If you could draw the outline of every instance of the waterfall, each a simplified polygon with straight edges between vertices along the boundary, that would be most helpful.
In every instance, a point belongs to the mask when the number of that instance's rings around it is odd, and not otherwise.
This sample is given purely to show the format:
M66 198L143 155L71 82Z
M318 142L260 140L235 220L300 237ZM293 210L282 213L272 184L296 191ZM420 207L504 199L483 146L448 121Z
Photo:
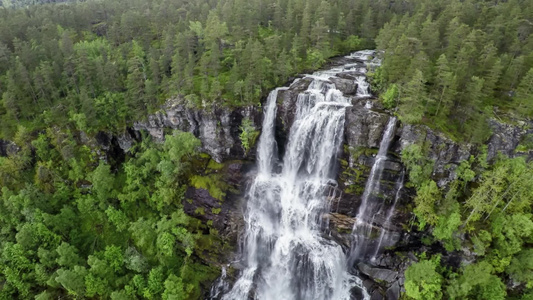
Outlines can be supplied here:
M366 80L366 76L358 76L356 77L357 89L357 95L361 97L370 97L371 95L369 91L369 84Z
M347 70L354 70L352 66L343 66L305 76L311 81L306 91L300 93L297 98L293 124L290 130L281 170L277 173L273 165L277 163L274 133L277 94L282 88L272 91L268 97L264 112L263 128L258 145L258 172L246 195L247 204L245 215L246 226L242 242L242 252L244 268L231 290L223 296L224 300L258 299L263 300L305 300L309 299L324 300L328 299L343 300L353 299L354 290L358 289L364 300L370 297L362 286L362 280L349 273L347 257L340 246L326 237L323 226L323 214L330 211L327 198L336 182L336 160L343 141L346 108L351 106L351 100L342 94L329 79L339 72ZM368 89L360 91L357 96L368 96Z
M229 288L229 285L227 281L227 273L226 268L224 265L222 268L221 275L213 284L210 291L210 296L211 298L215 298L219 297L222 293L227 292Z
M276 142L274 137L275 125L275 120L277 108L276 102L278 94L278 91L288 89L285 87L280 87L269 93L264 110L264 118L261 136L260 136L257 150L258 154L258 169L260 174L269 174L272 170L273 162L276 158L277 150Z
M388 211L385 222L382 227L390 227L392 218L394 214L396 206L401 194L403 187L405 174L405 170L403 168L401 174L398 179L395 186L396 190L395 197L392 205ZM384 245L391 244L390 237L390 231L386 228L382 228L378 244L372 257L371 261L375 261L376 258L383 245L383 241L386 244Z
M371 201L374 192L379 191L380 182L387 157L387 152L394 134L396 123L397 122L396 117L391 117L388 122L383 135L378 152L371 170L370 174L366 183L359 210L356 216L356 221L354 225L353 232L354 241L350 255L350 262L352 263L356 260L362 259L367 254L367 250L370 246L368 241L373 229L373 223L374 217L378 211L379 207L377 201Z

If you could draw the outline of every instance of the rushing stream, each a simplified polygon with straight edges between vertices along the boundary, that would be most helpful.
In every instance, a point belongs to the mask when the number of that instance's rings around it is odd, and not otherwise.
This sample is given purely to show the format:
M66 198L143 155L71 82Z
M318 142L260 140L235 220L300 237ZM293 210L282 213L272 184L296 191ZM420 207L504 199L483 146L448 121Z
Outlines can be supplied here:
M247 194L247 204L245 214L246 227L243 236L242 257L244 266L232 288L225 292L221 292L223 285L218 283L217 295L223 293L222 299L231 300L259 299L264 300L297 300L318 299L351 300L356 295L369 300L369 295L362 286L362 280L349 272L349 257L337 243L327 238L323 215L329 211L327 198L336 183L336 161L343 142L346 107L351 106L351 99L344 96L329 79L344 71L355 71L360 74L367 71L361 63L353 63L305 76L312 81L307 89L297 96L294 118L283 157L278 159L275 131L278 92L288 88L278 88L271 92L264 107L263 126L257 149L257 174ZM384 135L390 140L382 142L375 166L385 156L396 121L392 118ZM356 97L370 97L369 87L365 77L359 74L353 82L358 84ZM375 52L367 50L354 53L347 57L370 62L369 57ZM368 185L376 185L380 166L372 169L371 181L367 186L368 194L375 188ZM367 210L361 209L358 214L363 214Z

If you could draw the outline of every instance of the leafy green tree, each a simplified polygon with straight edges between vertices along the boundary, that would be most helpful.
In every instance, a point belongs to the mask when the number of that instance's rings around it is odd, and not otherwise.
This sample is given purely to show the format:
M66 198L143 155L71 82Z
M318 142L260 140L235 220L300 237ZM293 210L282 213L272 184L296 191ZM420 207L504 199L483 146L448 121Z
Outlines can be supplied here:
M466 298L479 299L506 299L506 293L505 286L503 283L498 277L491 274L495 271L490 264L486 262L479 262L481 263L472 264L464 268L463 274L457 279L452 281L452 284L448 287L447 291L451 299L462 299Z
M104 163L105 162L101 162L98 166L92 173L89 177L93 185L92 189L95 193L97 197L101 202L105 202L108 198L112 197L113 185L113 177L110 171L110 166Z
M512 260L509 266L507 267L506 272L515 280L526 283L527 287L531 288L533 285L533 249L524 249L515 256Z
M410 297L410 298L423 300L424 299L442 299L443 295L442 290L443 277L437 272L437 268L439 265L440 257L436 256L430 260L422 260L409 266L405 273L406 282L405 283L406 295Z
M382 100L385 107L385 108L390 109L394 108L397 104L399 93L399 92L398 88L396 84L392 84L386 91L385 93L381 95Z
M85 288L85 277L87 274L87 270L83 267L79 266L75 266L72 270L62 268L56 271L57 275L55 278L55 281L61 284L63 288L67 290L69 294L79 297L83 297L86 293Z

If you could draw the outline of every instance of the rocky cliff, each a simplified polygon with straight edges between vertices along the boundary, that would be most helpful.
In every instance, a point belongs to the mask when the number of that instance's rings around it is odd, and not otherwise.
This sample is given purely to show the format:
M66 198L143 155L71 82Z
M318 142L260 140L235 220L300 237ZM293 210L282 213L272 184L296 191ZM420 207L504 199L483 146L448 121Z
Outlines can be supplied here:
M241 124L243 119L249 119L254 127L259 131L263 113L259 107L229 108L214 108L210 110L200 110L189 108L179 99L172 99L158 112L119 135L98 134L96 140L106 152L120 151L127 152L145 132L157 141L162 141L169 130L174 129L191 132L202 141L202 150L220 165L216 168L203 171L202 176L215 176L225 190L222 198L203 188L191 186L187 192L184 204L186 212L207 222L211 221L214 227L219 230L229 243L236 247L238 234L242 227L243 194L246 189L246 181L253 176L254 149L246 153L240 142ZM397 191L397 183L403 180L404 167L400 160L401 151L411 144L425 142L428 146L428 156L434 163L432 177L443 188L456 177L455 170L461 162L480 150L471 145L458 143L426 126L400 124L395 131L379 187L378 196L382 198L380 211L389 211L394 204L396 206L388 223L383 215L376 215L372 224L378 234L384 230L393 242L370 263L359 263L353 268L366 279L365 285L374 299L397 299L403 287L403 273L411 261L416 260L411 250L421 248L420 234L410 229L410 221L413 217L411 206L413 192L408 187ZM351 233L364 189L391 112L384 110L379 101L371 97L361 98L354 96L357 86L354 82L354 74L339 73L334 83L353 104L346 112L343 152L339 159L338 183L331 201L331 212L325 217L329 226L325 232L346 249L350 247ZM488 125L493 133L487 142L488 160L493 160L498 152L508 156L523 155L533 157L533 152L517 151L517 147L525 136L533 133L533 124L522 123L518 125L506 124L492 119ZM279 92L277 102L276 137L281 158L284 145L295 114L295 103L299 93L307 88L311 81L298 78L288 89ZM9 150L8 144L1 142L0 155ZM333 65L347 63L343 58L332 61ZM393 203L395 196L399 201Z

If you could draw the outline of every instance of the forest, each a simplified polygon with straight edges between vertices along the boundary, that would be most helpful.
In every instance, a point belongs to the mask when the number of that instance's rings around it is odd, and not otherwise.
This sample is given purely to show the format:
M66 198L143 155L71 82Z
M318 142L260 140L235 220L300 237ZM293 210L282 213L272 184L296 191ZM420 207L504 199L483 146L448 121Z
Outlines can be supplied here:
M118 133L159 109L167 99L178 98L195 108L258 106L272 88L285 85L292 76L320 68L330 58L362 49L379 49L383 56L383 65L370 75L374 89L385 107L395 113L403 123L424 124L460 142L472 144L480 151L458 167L457 178L448 190L441 190L431 178L432 163L426 154L427 145L420 143L403 150L402 160L409 170L409 184L416 192L413 207L416 229L427 232L425 244L441 244L449 252L470 248L476 263L456 269L441 264L440 255L423 254L406 272L405 299L533 299L533 164L522 157L510 158L501 156L487 163L485 143L491 132L487 122L493 118L514 124L533 118L533 2L526 0L491 1L473 0L415 0L411 1L353 0L91 0L83 1L3 1L0 11L0 139L15 142L18 151L0 159L0 299L200 299L220 271L209 263L225 246L213 227L185 214L182 203L186 189L198 176L220 166L207 155L198 153L200 141L188 132L168 132L163 144L153 143L147 135L122 159L107 159L83 143L82 135L95 136L99 131ZM533 149L533 135L518 145L524 152Z

